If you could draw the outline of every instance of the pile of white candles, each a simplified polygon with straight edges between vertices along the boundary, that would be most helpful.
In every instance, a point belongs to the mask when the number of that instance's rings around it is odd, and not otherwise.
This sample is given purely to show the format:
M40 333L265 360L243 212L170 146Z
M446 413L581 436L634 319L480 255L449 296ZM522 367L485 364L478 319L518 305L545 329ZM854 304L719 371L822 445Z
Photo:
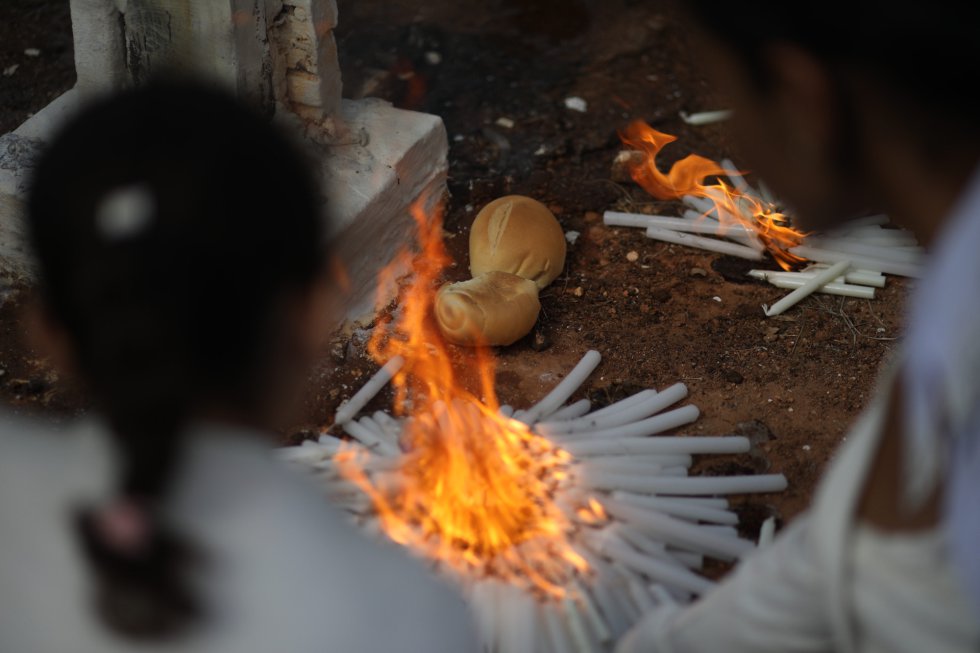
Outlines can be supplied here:
M764 309L767 315L777 315L813 292L867 299L875 298L875 289L885 287L886 275L921 277L925 252L910 232L888 226L888 216L878 215L855 219L827 234L804 235L802 244L787 251L812 263L799 272L763 270L751 270L749 275L778 287L795 290L781 301ZM606 226L643 228L648 238L753 260L764 260L765 248L755 231L743 225L751 220L728 215L722 206L735 207L751 215L751 202L726 199L720 189L708 188L707 193L716 193L717 203L706 197L685 196L682 201L686 208L680 217L627 213L608 211L603 215ZM740 175L730 174L729 180L738 193L770 207L776 204L764 185L754 190ZM727 170L738 170L731 161L725 160L720 163Z
M705 557L734 562L756 549L756 543L737 536L738 516L721 495L782 491L788 483L782 474L717 477L689 477L693 454L735 454L749 451L749 439L736 436L657 436L697 420L700 411L693 405L674 406L686 398L689 390L680 382L661 391L647 390L595 411L587 399L568 402L602 360L598 352L592 351L539 403L523 411L504 406L500 413L525 424L572 455L568 474L553 499L570 523L569 539L575 551L588 562L589 571L576 576L563 599L547 599L498 577L466 577L437 563L435 569L458 582L473 611L485 651L521 653L532 651L605 651L646 612L666 602L687 601L711 589L715 583L698 574ZM346 510L363 529L380 535L381 529L374 506L358 486L341 476L333 456L344 447L356 446L370 452L363 467L366 474L390 474L400 466L402 420L382 411L354 419L403 365L395 358L338 410L337 423L356 443L352 444L329 434L280 451L285 460L311 469L326 488L332 501ZM597 500L606 516L600 520L582 518L581 511ZM759 544L772 537L771 519L764 527Z

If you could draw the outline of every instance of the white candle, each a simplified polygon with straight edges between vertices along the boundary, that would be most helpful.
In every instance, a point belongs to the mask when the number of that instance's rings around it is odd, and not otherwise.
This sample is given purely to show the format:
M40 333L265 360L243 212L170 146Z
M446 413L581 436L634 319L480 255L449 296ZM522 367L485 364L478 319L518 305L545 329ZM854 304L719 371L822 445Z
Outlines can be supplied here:
M649 227L646 232L648 238L670 243L692 247L705 250L752 260L761 260L763 257L762 253L749 246L673 231L656 227Z
M370 449L377 449L382 446L382 442L381 438L377 433L358 422L349 421L342 424L342 428L346 433L360 442Z
M397 356L389 361L352 397L340 406L335 417L335 423L342 424L349 421L355 417L401 369L404 365L404 358Z
M563 611L566 625L572 637L575 649L582 653L590 653L594 650L591 644L590 638L577 605L570 598L566 597L562 600Z
M653 394L656 394L656 390L648 389L597 410L589 414L589 418L595 418L613 412L617 412L633 405L639 402L644 401Z
M562 422L574 420L582 417L589 413L591 409L591 402L587 399L583 399L566 406L552 414L549 418L549 422Z
M567 630L564 617L562 613L562 604L545 604L543 611L545 622L545 627L550 645L550 649L553 653L557 653L567 651L572 651L573 644L570 635ZM486 651L492 651L492 649L480 649Z
M835 279L830 283L845 283L882 288L886 286L886 277L877 272L864 270L849 270L842 276ZM808 279L813 277L821 270L825 269L830 266L818 264L799 272L792 272L765 270L751 270L748 274L754 278L763 280L776 279Z
M657 437L646 437L611 439L596 439L584 441L569 442L562 447L575 457L602 456L626 456L676 454L723 454L744 453L750 450L750 441L742 436L669 436Z
M651 455L639 455L630 457L629 460L649 465L658 468L676 466L681 466L690 467L693 463L692 457L688 454L655 454ZM600 454L586 459L585 464L591 465L593 461L597 462L614 461L623 461L625 456L617 454L603 455Z
M805 241L808 246L830 251L835 251L862 257L899 263L922 265L925 258L925 250L916 246L882 246L852 241L846 237L842 238L818 237L810 237Z
M526 423L533 423L556 412L586 380L598 366L601 361L601 355L596 350L590 350L570 373L547 395L533 407L526 411L523 417Z
M699 212L698 218L705 217L705 215L715 210L716 206L713 201L707 198L690 195L686 195L681 198L683 203L693 208Z
M609 555L613 556L618 560L654 581L681 589L696 595L702 595L714 587L715 583L698 575L686 568L653 557L640 554L629 547L616 542L611 542L608 549Z
M706 522L725 525L738 525L738 516L730 511L706 506L702 506L674 498L636 494L619 491L613 493L613 498L623 502L659 511L686 520Z
M679 115L684 122L691 125L698 126L724 121L729 119L733 114L733 110L716 110L712 111L697 112L690 114L680 110Z
M666 543L701 552L723 559L737 559L755 548L755 544L750 541L716 535L698 526L657 513L611 500L606 507L610 513L639 529Z
M808 280L800 287L796 289L770 307L763 306L766 315L771 317L780 314L800 301L822 286L844 273L851 264L849 260L842 260L826 270L820 272Z
M849 284L841 282L832 281L822 285L813 292L819 293L863 299L874 299L875 295L874 288L866 286ZM805 285L812 277L795 278L788 278L773 277L766 279L770 285L782 289L796 289Z
M922 276L923 266L918 264L884 260L861 256L855 256L839 252L802 245L791 249L790 252L808 260L826 263L836 263L844 261L851 262L856 268L877 271L883 273L909 277L918 278Z
M748 184L739 170L730 159L722 159L720 162L721 167L726 170L726 175L732 184L739 192L746 193L751 192Z
M646 399L619 411L597 416L589 415L574 421L558 422L542 422L537 425L537 430L545 435L558 434L579 433L585 431L597 431L635 422L656 414L686 397L688 393L687 387L683 384L676 384L659 393L652 391L646 391Z
M612 633L606 621L599 612L597 608L595 599L591 593L580 583L576 581L573 585L579 598L578 602L581 606L586 617L597 640L602 644L607 644L611 642L613 638ZM529 651L531 649L522 649Z
M648 475L615 473L607 472L601 469L588 470L583 481L595 489L646 494L681 495L705 495L779 492L787 488L787 480L782 474L706 477L701 476L689 477L675 477Z
M695 214L701 220L662 216L651 216L621 213L606 211L604 221L608 226L624 226L645 228L652 227L658 227L680 232L734 237L752 235L751 231L739 224L733 224L724 226L713 220L704 220L702 214Z
M632 423L595 430L583 430L570 433L549 433L553 437L557 437L568 442L586 439L612 439L633 438L657 434L696 421L700 414L699 409L693 405L687 405L679 408Z

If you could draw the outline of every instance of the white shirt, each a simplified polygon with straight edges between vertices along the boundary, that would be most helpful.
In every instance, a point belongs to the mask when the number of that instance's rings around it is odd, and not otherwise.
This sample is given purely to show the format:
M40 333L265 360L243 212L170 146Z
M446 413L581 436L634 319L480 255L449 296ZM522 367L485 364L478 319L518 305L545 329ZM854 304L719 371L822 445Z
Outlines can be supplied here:
M907 364L903 372L908 410L907 451L911 452L906 461L908 488L907 497L913 505L925 498L942 476L947 480L945 525L949 533L949 545L966 587L972 594L976 614L980 619L980 171L978 167L945 224L930 255L930 262L925 276L911 298L911 316L906 347Z
M55 436L32 425L0 421L0 653L103 653L157 651L252 653L375 652L457 653L476 650L474 631L464 601L400 548L362 538L343 515L330 507L320 492L277 462L257 435L211 427L192 434L185 464L180 468L169 509L174 525L207 556L198 583L207 613L200 629L187 639L171 645L134 645L107 631L92 614L90 569L80 554L71 516L78 507L104 498L116 473L104 433L92 423Z

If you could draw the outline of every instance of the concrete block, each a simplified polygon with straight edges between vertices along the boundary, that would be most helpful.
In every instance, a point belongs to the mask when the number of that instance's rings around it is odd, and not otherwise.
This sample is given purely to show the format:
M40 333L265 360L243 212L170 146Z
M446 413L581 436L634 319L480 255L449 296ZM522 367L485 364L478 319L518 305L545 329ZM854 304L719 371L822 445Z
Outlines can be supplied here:
M343 100L341 113L352 133L367 134L366 142L337 146L322 146L322 178L328 201L328 214L337 231L337 251L350 279L349 317L356 318L373 315L378 273L400 250L415 243L416 225L408 209L417 199L426 198L432 203L441 199L445 190L448 144L445 128L440 117L397 109L380 100L368 99L359 101Z
M336 4L331 0L282 0L282 9L271 21L268 31L274 64L273 80L281 105L309 120L318 121L339 113L342 87L341 74L335 41L332 30L337 21Z
M340 116L346 133L356 136L343 144L311 144L319 162L319 173L326 198L325 213L335 231L336 250L350 280L348 316L351 320L373 315L378 273L403 248L413 243L416 227L408 208L420 197L439 200L445 188L448 145L444 124L438 116L396 109L379 99L342 102ZM32 263L24 241L21 218L32 166L45 141L78 105L79 94L73 90L65 94L11 134L0 137L0 273L28 283L33 279Z

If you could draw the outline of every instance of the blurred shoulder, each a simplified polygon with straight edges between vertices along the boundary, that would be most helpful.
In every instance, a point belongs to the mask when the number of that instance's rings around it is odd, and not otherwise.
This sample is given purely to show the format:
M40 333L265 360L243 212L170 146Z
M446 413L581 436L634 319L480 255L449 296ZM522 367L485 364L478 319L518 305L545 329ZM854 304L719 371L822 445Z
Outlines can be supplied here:
M192 515L195 532L221 562L214 571L237 569L237 573L215 573L216 604L249 620L265 622L268 632L290 632L294 651L320 650L327 641L333 651L399 650L405 653L462 653L477 648L468 609L457 590L434 575L424 563L409 556L405 549L377 536L368 537L353 522L353 516L334 507L313 480L277 459L269 449L248 449L251 445L242 443L223 447L224 455L211 461L187 487L198 486L186 508ZM239 619L230 613L227 620Z

